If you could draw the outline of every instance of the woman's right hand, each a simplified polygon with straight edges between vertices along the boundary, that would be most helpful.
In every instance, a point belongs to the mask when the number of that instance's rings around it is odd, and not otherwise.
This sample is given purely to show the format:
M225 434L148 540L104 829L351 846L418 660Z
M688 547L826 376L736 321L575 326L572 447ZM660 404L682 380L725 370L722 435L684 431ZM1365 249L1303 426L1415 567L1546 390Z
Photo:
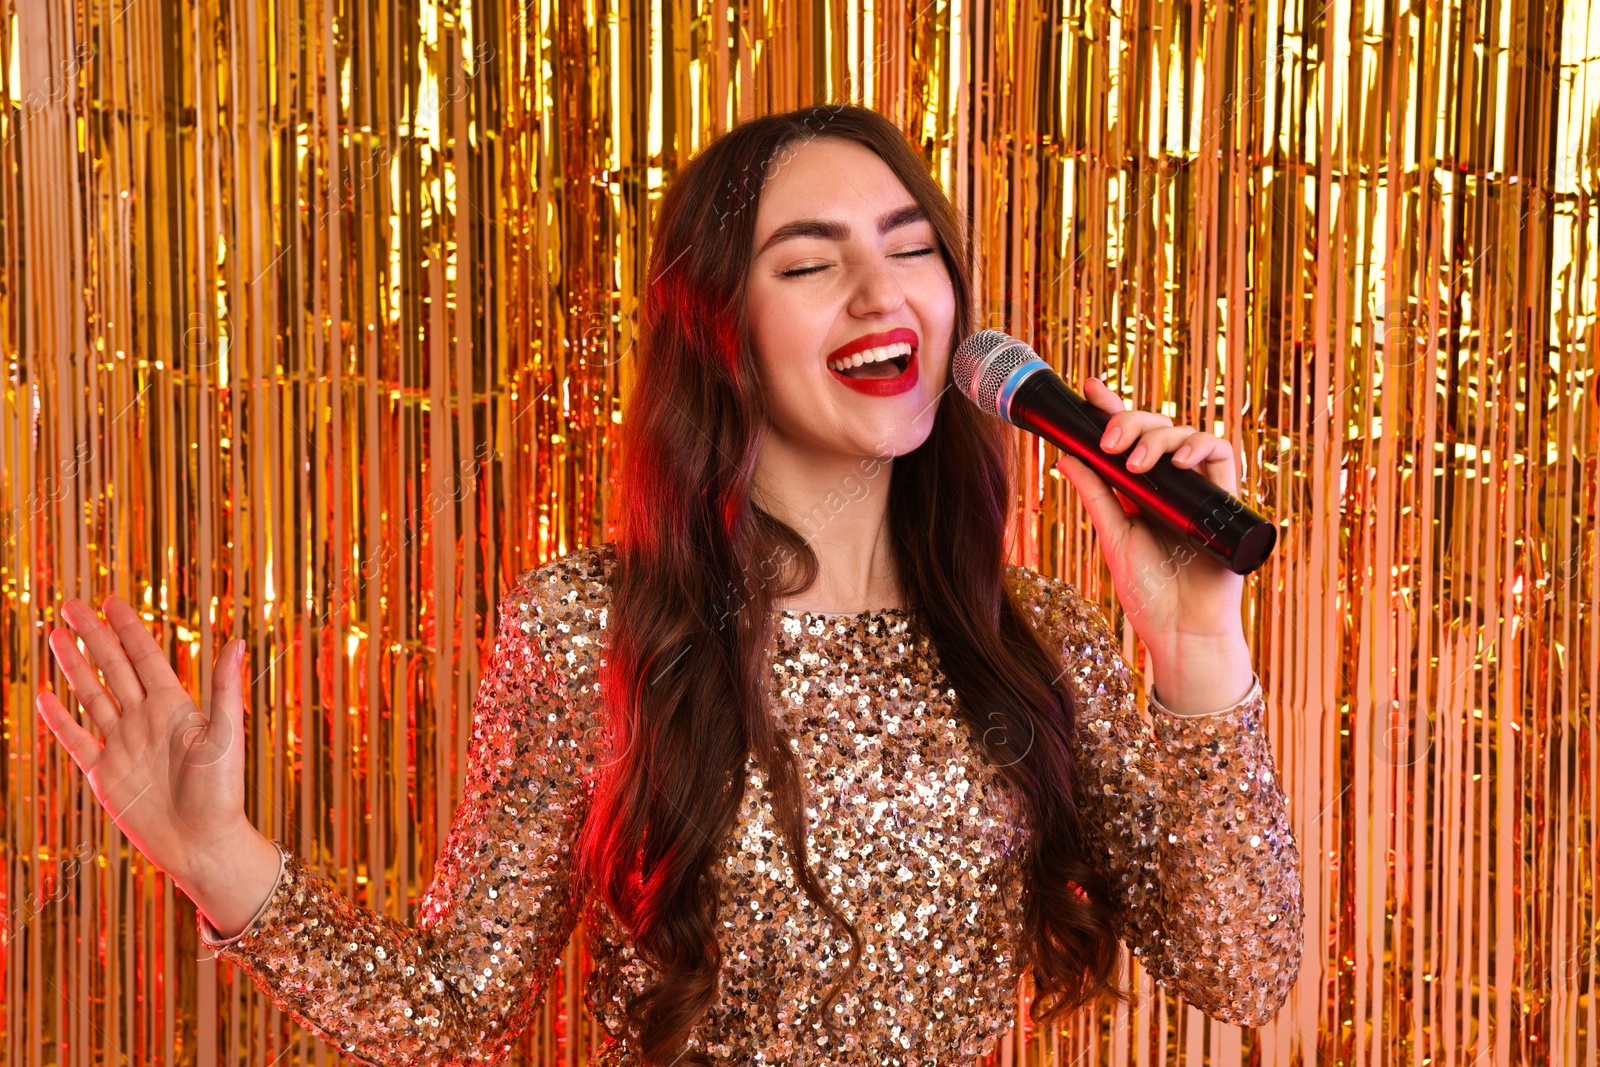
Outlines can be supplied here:
M204 715L177 678L161 649L131 606L113 595L103 602L104 620L76 597L65 601L60 612L73 631L58 627L49 634L49 645L85 711L103 736L103 742L77 721L52 691L41 692L36 703L40 714L89 781L97 800L131 842L193 897L191 886L205 883L207 873L225 868L230 857L256 846L261 836L248 819L244 806L243 640L229 641L214 668L210 716ZM80 635L94 663L87 662L72 637Z

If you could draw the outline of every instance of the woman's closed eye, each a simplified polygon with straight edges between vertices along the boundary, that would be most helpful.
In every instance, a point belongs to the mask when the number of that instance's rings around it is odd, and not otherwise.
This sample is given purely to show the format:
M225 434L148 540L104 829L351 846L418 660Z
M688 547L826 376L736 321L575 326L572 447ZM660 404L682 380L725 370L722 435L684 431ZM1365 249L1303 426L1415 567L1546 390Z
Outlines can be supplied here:
M779 272L782 277L796 277L809 275L827 268L831 264L823 264L814 266L793 268ZM928 247L895 254L892 258L911 258L924 256L932 254L936 249Z

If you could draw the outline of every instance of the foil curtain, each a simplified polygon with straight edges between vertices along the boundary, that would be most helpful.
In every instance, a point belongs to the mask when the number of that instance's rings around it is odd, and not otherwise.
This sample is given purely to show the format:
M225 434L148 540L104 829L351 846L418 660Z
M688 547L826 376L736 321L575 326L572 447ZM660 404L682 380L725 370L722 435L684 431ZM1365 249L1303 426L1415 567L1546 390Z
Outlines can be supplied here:
M1581 0L1044 3L705 2L327 3L322 0L4 0L0 22L0 342L6 363L0 457L4 779L0 779L0 1063L322 1063L338 1057L197 947L193 906L122 838L32 710L39 687L68 690L44 644L64 596L135 603L199 696L229 635L249 638L252 813L371 907L410 920L458 795L470 713L500 594L519 571L604 536L650 220L664 184L696 149L737 119L823 100L864 101L904 127L969 219L982 253L982 316L1037 343L1070 376L1105 373L1131 402L1225 434L1244 457L1246 495L1283 524L1279 551L1249 584L1249 623L1306 864L1307 960L1292 1001L1259 1032L1215 1024L1150 984L1135 1010L1088 1009L1057 1033L1016 1026L994 1064L1596 1064L1597 544L1600 15ZM1073 581L1116 611L1085 517L1042 447L1023 453L1015 557ZM583 1064L599 1035L581 1008L581 931L516 1062Z

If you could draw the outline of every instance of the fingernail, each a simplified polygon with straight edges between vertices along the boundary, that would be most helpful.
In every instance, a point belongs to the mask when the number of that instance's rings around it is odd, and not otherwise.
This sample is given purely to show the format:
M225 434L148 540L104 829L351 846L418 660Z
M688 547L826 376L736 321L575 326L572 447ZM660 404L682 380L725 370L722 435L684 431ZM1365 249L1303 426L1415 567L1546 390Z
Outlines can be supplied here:
M1130 465L1135 464L1142 463L1145 456L1145 447L1141 445L1134 449L1128 460Z
M1171 460L1175 463L1187 462L1189 456L1189 451L1187 447L1180 447L1173 455Z
M1121 439L1121 432L1117 429L1113 428L1106 433L1102 440L1102 448L1108 450L1116 448Z

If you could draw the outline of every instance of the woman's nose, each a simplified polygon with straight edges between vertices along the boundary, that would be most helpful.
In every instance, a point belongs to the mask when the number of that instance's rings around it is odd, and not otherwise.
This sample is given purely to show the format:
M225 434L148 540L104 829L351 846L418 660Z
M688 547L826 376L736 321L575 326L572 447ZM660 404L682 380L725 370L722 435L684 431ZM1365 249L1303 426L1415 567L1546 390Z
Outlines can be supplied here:
M856 271L850 311L858 315L879 314L897 309L906 302L902 284L887 261L880 257L872 257Z

